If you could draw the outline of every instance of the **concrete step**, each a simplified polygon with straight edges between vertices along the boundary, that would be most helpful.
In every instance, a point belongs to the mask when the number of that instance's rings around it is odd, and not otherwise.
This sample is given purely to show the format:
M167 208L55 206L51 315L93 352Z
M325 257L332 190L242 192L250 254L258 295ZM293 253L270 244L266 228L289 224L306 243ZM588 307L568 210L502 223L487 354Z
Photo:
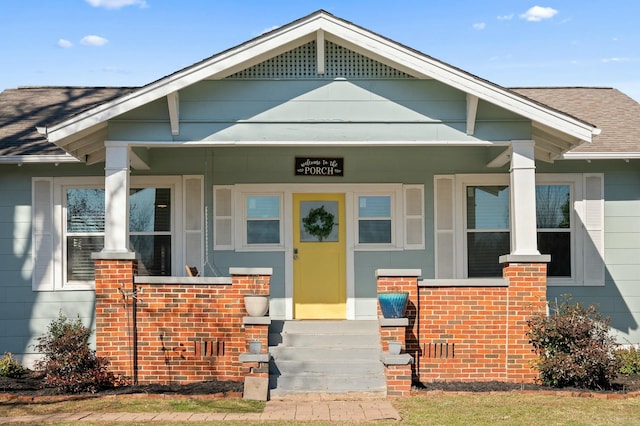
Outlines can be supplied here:
M272 356L270 368L270 383L272 396L284 396L294 394L315 394L330 393L335 394L360 393L386 395L386 379L383 365L380 361L381 347L377 321L286 321L272 323L269 339L270 344L269 351Z
M272 384L272 393L276 396L300 393L357 393L361 392L386 394L386 381L384 377L370 376L366 377L349 375L339 376L329 376L321 374L299 374L295 375L271 376Z
M351 360L340 360L339 362L331 361L309 361L283 360L281 359L276 362L273 362L271 370L275 374L287 375L304 374L347 375L354 375L359 376L380 374L384 374L384 368L382 364L379 360L365 360L361 359Z
M376 346L360 347L361 346L352 347L331 345L323 346L306 347L298 346L294 347L284 346L270 347L269 352L275 360L314 361L330 361L334 362L351 360L366 359L380 359L381 349L380 345Z

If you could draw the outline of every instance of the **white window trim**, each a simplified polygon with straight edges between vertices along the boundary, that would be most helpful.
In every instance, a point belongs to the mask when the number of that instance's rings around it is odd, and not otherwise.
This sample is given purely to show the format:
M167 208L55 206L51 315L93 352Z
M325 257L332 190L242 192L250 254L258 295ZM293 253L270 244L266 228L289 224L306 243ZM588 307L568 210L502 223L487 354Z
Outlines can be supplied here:
M567 173L569 174L536 174L536 184L554 184L571 186L571 200L573 207L571 214L571 244L572 274L571 278L553 277L548 277L547 282L548 286L585 286L584 267L584 240L587 232L584 228L583 221L585 205L584 200L584 178L592 174ZM461 174L459 175L440 175L434 177L434 186L436 180L452 176L454 180L454 206L458 206L454 212L454 240L455 244L454 267L455 278L462 279L468 279L467 266L466 221L466 186L496 185L509 185L509 174ZM434 222L434 233L438 232ZM603 174L596 174L602 178ZM434 197L435 204L438 197ZM437 205L433 208L437 212ZM605 285L603 280L600 285Z
M240 242L240 247L237 247L237 251L283 251L285 247L284 235L285 236L284 227L284 194L281 192L265 191L267 192L252 191L250 192L238 192L233 195L236 208L235 212L241 212L241 220L237 221L239 226L235 226L235 236L234 240ZM249 219L247 217L247 207L246 205L247 199L252 196L275 196L279 197L279 243L270 244L268 243L264 244L258 243L250 244L247 240L247 223Z
M393 191L378 191L374 192L364 191L354 192L352 204L354 208L352 226L355 244L354 249L357 251L372 251L401 250L404 246L403 220L399 219L403 217L404 203L403 197L399 196L397 189ZM359 243L359 222L361 219L368 220L374 220L382 218L361 218L359 215L359 198L368 196L377 197L390 197L390 208L391 234L391 243Z
M66 253L66 199L64 195L66 188L104 188L104 176L88 176L84 177L53 177L52 182L53 199L52 212L52 228L54 236L53 259L54 271L53 288L38 288L38 290L70 291L79 290L95 290L95 281L67 282ZM171 188L172 196L172 220L171 224L172 242L172 270L175 274L183 269L184 262L183 237L183 213L182 176L137 176L131 178L130 184L132 188L141 187L145 188L158 187L166 187Z
M346 220L350 224L351 232L349 239L354 242L352 246L354 251L395 251L404 250L404 189L407 185L399 184L316 184L312 185L292 184L240 184L225 186L213 186L215 204L215 189L220 188L231 188L232 208L234 212L242 212L241 216L237 214L232 217L233 241L231 246L216 246L214 250L234 250L238 252L254 252L287 251L291 249L290 237L292 214L292 194L297 193L345 193ZM246 198L253 195L281 195L281 244L246 244L246 211L245 206ZM392 196L392 244L357 244L357 233L357 200L360 195L387 196ZM416 184L409 187L416 188Z

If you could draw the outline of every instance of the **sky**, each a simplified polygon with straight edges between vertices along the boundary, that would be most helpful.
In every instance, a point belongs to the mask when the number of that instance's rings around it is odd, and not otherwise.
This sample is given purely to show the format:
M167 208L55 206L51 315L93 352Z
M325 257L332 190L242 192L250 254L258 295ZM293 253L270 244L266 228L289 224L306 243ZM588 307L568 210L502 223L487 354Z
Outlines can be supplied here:
M640 102L640 1L634 0L341 0L0 0L0 15L3 19L0 28L0 90L22 86L141 86L321 9L492 82L507 87L574 86L615 87Z

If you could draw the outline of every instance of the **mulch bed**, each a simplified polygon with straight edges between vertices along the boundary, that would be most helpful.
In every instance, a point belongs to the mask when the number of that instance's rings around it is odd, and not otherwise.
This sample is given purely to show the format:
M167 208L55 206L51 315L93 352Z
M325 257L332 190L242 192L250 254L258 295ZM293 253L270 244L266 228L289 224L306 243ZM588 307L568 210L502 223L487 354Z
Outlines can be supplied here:
M170 396L175 395L185 395L189 396L198 395L233 396L242 396L243 382L227 381L205 381L188 384L169 384L165 385L157 384L117 386L113 388L100 390L99 392L90 394L94 396L127 395L137 394ZM61 393L53 388L44 387L44 375L33 372L29 372L19 378L0 377L0 394L9 394L15 396L34 397L57 396Z
M595 390L574 388L554 388L533 383L507 383L494 381L480 382L447 382L443 381L426 383L418 383L413 386L413 391L418 393L428 391L461 392L499 392L522 391L533 392L538 391L546 393L553 392L567 392L573 394L628 394L634 396L640 395L640 376L636 375L627 376L620 374L608 389Z
M415 383L412 389L413 393L436 391L445 392L510 392L514 391L539 392L547 393L552 392L566 392L576 395L617 395L640 396L640 376L628 376L620 375L610 389L598 390L590 390L570 388L553 388L531 383L507 383L494 381L480 382L452 382L442 381L426 383ZM243 390L243 382L227 381L207 381L188 384L171 384L163 385L157 384L120 386L110 389L105 389L93 394L75 395L67 395L65 397L84 396L91 396L98 397L103 396L134 395L166 397L192 396L220 398L225 397L241 397ZM43 376L34 372L30 372L19 378L0 377L0 396L4 395L4 399L56 399L63 396L56 389L44 387Z

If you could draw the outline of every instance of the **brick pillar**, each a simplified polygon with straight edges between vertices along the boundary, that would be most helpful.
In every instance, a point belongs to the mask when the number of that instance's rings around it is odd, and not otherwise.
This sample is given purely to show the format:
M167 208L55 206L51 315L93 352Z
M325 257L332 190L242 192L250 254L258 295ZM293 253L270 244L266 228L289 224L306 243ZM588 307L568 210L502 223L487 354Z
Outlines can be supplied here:
M392 364L385 365L385 369L387 386L387 396L391 398L409 396L410 394L412 382L412 373L411 364L396 365Z
M503 277L509 280L507 299L507 338L505 351L506 355L506 376L508 382L533 382L538 376L538 372L531 367L531 362L537 358L526 335L527 329L527 319L537 313L544 313L546 309L546 297L547 267L546 263L505 263L503 270Z
M132 306L130 296L133 289L133 278L137 271L137 262L136 258L118 259L99 258L99 256L94 256L95 262L95 296L96 342L96 355L107 358L110 362L109 369L118 376L123 376L133 380L135 374L134 369Z
M418 278L422 273L420 269L380 269L376 271L378 293L393 292L409 292L409 298L405 316L408 320L408 325L404 329L405 335L403 340L405 350L414 360L418 361L419 349L417 314L419 305L418 298ZM378 305L378 315L381 316L380 308ZM414 370L412 376L417 377ZM381 336L384 331L381 330Z

